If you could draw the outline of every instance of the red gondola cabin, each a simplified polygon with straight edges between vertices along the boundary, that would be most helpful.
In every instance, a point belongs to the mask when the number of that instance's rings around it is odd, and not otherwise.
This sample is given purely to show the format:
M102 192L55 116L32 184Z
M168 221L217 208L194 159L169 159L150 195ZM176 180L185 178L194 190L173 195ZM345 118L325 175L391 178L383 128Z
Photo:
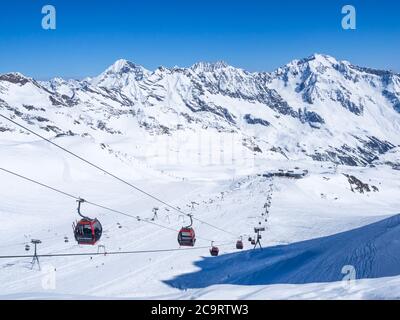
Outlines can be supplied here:
M102 233L102 227L100 223L97 219L82 219L74 225L74 235L76 240L78 244L89 245L93 245L100 240Z
M211 250L210 248L210 252L211 256L218 256L219 252L219 248L215 246L212 246Z
M241 250L243 249L244 245L243 246L243 241L242 240L238 240L236 243L236 249Z
M184 227L179 231L178 236L178 242L180 246L189 246L193 247L195 244L196 239L195 236L195 232L193 228L189 227Z

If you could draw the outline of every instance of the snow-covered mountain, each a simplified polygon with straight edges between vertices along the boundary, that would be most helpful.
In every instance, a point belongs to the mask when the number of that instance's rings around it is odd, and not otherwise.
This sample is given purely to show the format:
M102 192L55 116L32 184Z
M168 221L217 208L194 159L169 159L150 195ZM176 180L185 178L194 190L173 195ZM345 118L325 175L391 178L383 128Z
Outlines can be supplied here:
M278 159L327 161L354 166L365 166L376 162L399 166L398 147L400 143L400 75L391 72L359 67L326 55L315 54L305 59L295 60L273 72L251 72L231 66L221 61L214 63L197 63L189 68L160 68L151 71L126 60L118 60L98 76L80 81L57 78L47 82L36 81L19 73L4 74L0 76L0 99L1 113L50 136L68 135L90 138L101 146L111 135L131 139L140 144L148 144L149 139L159 139L160 145L165 146L165 141L175 141L180 148L187 145L188 152L195 152L204 144L204 140L193 146L204 135L209 139L230 141L232 149L249 157ZM0 130L3 134L21 132L11 124L0 120ZM168 146L166 152L170 152L174 147ZM391 161L385 161L389 152Z
M32 253L31 239L40 239L39 254L84 253L91 255L40 257L43 269L55 272L56 285L53 289L43 282L43 274L31 266L31 256L0 260L0 298L139 298L172 299L325 298L400 298L398 249L400 170L400 75L390 72L363 68L323 55L293 61L273 72L250 72L230 66L224 62L198 63L189 68L161 68L151 71L125 60L119 60L98 76L81 80L53 79L49 81L37 81L18 73L0 74L0 114L9 118L49 138L86 159L207 223L193 222L197 237L196 246L189 250L178 248L176 232L190 220L149 197L106 175L0 117L0 257ZM97 248L79 245L74 240L70 224L77 219L76 202L67 194L82 198L102 206L84 205L84 213L101 221L104 232L99 244L116 255L93 255ZM248 238L254 236L254 226L266 226L262 238L263 250L253 250ZM345 287L343 267L354 266L357 282ZM205 258L211 243L220 247L220 257ZM56 188L50 190L14 175L10 171ZM240 236L244 241L244 251L237 251L235 245ZM273 201L269 212L264 211L271 196ZM157 218L152 211L156 205L159 209ZM121 254L139 250L134 254Z

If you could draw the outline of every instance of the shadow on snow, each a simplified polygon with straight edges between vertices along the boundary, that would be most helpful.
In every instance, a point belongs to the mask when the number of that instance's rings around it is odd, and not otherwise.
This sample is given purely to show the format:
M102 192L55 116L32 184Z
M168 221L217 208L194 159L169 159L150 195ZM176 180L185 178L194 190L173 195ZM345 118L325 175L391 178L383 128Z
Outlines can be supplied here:
M347 265L355 266L356 279L394 276L400 274L400 214L359 228L329 236L304 241L287 245L283 245L222 255L218 257L207 257L194 264L202 269L194 273L184 274L164 282L171 286L182 289L202 288L218 284L253 285L284 284L297 284L340 281L346 275L342 273L342 268Z

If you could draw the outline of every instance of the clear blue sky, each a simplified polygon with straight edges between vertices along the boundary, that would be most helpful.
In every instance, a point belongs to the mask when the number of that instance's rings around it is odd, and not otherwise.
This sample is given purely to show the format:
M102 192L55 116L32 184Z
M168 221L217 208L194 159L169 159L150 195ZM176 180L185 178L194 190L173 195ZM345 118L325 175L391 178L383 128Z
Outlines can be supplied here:
M0 73L18 71L38 79L46 79L56 76L81 78L98 74L117 59L125 58L151 69L161 66L188 66L198 61L224 60L233 65L253 71L260 70L271 71L295 58L305 57L315 52L329 54L341 59L346 59L356 64L372 67L390 69L400 72L400 1L394 0L292 0L268 1L246 0L158 0L115 0L111 1L91 0L1 0L0 5ZM357 10L357 31L346 31L341 28L341 7L346 4L353 4ZM57 10L57 30L51 31L41 29L41 7L46 4L53 4Z

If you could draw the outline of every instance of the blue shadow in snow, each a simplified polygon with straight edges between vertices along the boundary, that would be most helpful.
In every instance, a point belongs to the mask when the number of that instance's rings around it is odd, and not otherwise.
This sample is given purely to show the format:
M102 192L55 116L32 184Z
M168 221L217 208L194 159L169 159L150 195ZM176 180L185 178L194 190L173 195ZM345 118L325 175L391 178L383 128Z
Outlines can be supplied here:
M253 285L284 284L297 284L340 281L346 276L342 272L342 268L347 265L355 266L356 279L394 276L400 274L400 215L396 215L386 219L352 230L328 236L282 246L283 245L222 255L217 257L207 257L194 264L202 269L194 273L184 274L164 282L170 286L182 289L197 288L202 288L218 284Z

